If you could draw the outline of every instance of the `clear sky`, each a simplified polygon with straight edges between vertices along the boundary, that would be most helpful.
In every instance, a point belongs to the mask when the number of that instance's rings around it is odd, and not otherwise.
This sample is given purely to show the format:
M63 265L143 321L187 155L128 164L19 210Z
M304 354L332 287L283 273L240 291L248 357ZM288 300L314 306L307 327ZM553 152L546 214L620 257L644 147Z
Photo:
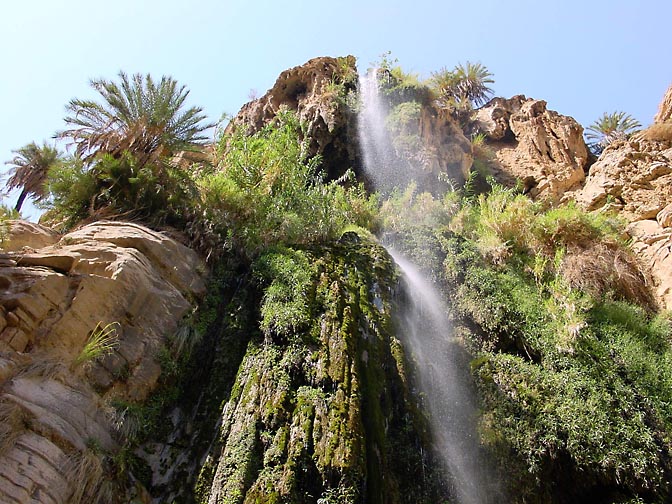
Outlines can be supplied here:
M428 77L432 71L467 61L483 63L494 74L496 95L509 97L517 93L546 100L551 109L574 117L585 126L605 112L624 110L648 126L667 87L672 81L672 48L670 44L672 0L568 0L478 0L412 0L407 2L370 0L180 0L8 0L3 2L0 20L0 162L12 159L12 151L32 141L41 142L63 127L64 105L72 98L94 97L87 82L94 77L113 79L120 70L172 76L191 90L190 104L201 106L214 121L224 113L235 114L254 89L261 95L272 85L280 72L318 56L356 55L361 72L388 50L404 69ZM14 196L4 200L13 206Z

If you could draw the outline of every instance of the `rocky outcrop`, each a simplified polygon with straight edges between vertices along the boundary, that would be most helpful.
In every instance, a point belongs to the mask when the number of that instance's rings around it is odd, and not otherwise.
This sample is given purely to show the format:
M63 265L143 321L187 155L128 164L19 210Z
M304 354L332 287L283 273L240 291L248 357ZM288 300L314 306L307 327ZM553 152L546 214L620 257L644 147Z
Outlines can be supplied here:
M572 118L547 109L546 101L530 99L518 94L510 99L496 98L477 111L476 120L477 129L487 135L488 145L496 158L496 162L492 164L496 177L508 185L518 179L522 180L526 189L532 197L537 197L557 202L561 200L566 191L579 187L584 180L589 156L587 148L582 136L583 128Z
M44 227L13 221L9 239L0 262L0 501L26 503L94 502L109 483L109 460L113 460L123 443L123 436L114 428L121 418L111 405L114 400L131 404L144 400L156 386L161 370L157 357L196 298L204 293L203 267L195 253L164 235L135 224L110 222L92 224L59 238ZM95 350L87 356L84 347L91 351L91 336L107 324L116 334L112 353L97 355Z
M0 245L0 249L6 252L21 250L25 248L32 249L38 249L56 243L60 237L59 233L38 224L22 220L10 220L8 223L7 235L4 241Z
M672 121L672 85L670 85L667 90L659 106L657 113L654 117L654 123L658 124Z
M657 214L672 201L672 148L665 148L661 144L641 140L626 140L610 144L591 167L583 188L571 195L588 210L594 210L602 207L608 203L630 221L656 218Z
M321 154L324 168L331 177L339 176L352 165L356 154L349 140L355 134L350 132L351 118L346 102L349 93L357 88L357 72L353 55L339 58L323 57L312 59L303 65L292 68L281 73L273 87L263 96L244 105L227 128L229 132L238 127L246 127L248 132L253 133L272 121L283 106L294 111L307 127L305 134L309 141L311 155Z
M198 502L283 502L300 503L329 502L406 503L446 501L445 489L433 488L430 474L440 471L439 464L426 459L428 452L420 449L422 428L414 411L402 346L393 333L392 317L397 309L393 296L397 276L390 258L382 247L362 241L353 233L346 233L338 244L313 251L286 251L269 258L269 264L283 264L283 271L277 270L264 280L265 294L260 313L281 318L291 308L291 325L276 323L262 335L252 335L229 396L220 410L219 430L201 469L196 487ZM293 285L291 295L276 299L275 294L287 280L284 275L295 269L307 277L305 285Z

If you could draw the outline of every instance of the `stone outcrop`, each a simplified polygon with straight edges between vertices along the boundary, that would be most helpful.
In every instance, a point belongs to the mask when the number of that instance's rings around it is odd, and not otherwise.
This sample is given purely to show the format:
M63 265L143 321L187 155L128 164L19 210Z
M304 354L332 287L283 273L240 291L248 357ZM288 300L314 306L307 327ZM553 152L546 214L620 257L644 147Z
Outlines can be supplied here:
M672 83L668 88L659 106L657 114L654 117L654 123L658 124L672 121Z
M192 307L193 300L204 293L203 267L194 252L160 233L129 223L101 222L89 225L60 238L42 227L22 222L12 222L10 236L0 260L0 502L81 503L95 502L104 480L102 453L114 456L124 442L116 428L119 418L110 404L112 400L132 403L144 400L156 386L161 370L156 355L176 330L181 319ZM116 332L115 351L99 359L84 357L83 350L95 329L107 325Z
M640 140L626 140L610 144L591 167L583 188L571 195L588 210L595 210L608 203L620 211L622 215L631 221L646 219L655 219L658 213L672 201L672 148L663 148L659 143Z
M44 226L34 223L22 220L10 220L8 223L7 235L4 241L0 245L0 250L4 250L5 252L21 250L25 248L32 249L38 249L56 243L60 237L58 233Z
M509 99L495 98L478 111L476 118L477 129L487 135L488 145L496 158L496 162L492 163L497 178L504 183L510 184L516 179L522 180L526 189L532 197L544 198L555 202L560 201L566 191L579 187L584 180L589 156L587 148L582 136L583 128L572 118L547 109L546 101L529 99L519 95Z
M460 184L468 178L473 162L473 156L471 142L467 139L458 123L448 114L444 111L436 111L431 108L423 108L420 120L419 134L422 142L424 157L422 161L426 170L434 175L433 179L435 182L440 174L447 175Z
M329 176L334 177L341 175L343 171L352 165L356 154L348 139L355 135L349 131L352 121L345 103L348 93L356 89L357 81L357 72L353 55L339 58L323 57L312 59L302 65L287 70L281 73L273 87L263 96L244 105L227 128L229 132L238 127L244 127L251 133L258 131L274 119L282 106L296 112L298 116L307 126L305 133L310 143L310 155L320 154L323 159L323 165Z

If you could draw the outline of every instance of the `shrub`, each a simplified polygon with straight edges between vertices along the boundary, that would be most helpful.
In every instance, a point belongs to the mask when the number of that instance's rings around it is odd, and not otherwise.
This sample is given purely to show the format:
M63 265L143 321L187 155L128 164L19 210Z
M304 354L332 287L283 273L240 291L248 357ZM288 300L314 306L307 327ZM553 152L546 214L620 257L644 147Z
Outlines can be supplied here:
M231 135L222 137L219 143L221 161L219 170L205 175L199 181L202 196L200 212L206 227L219 237L225 247L232 248L251 259L270 246L280 244L302 244L319 242L337 238L345 225L352 224L367 228L374 226L377 207L377 198L368 196L362 185L355 184L351 171L339 180L326 182L318 169L320 161L319 157L307 158L307 146L299 140L301 127L295 115L286 111L279 114L275 123L269 125L254 135L247 135L239 129Z
M297 334L301 328L307 327L311 320L308 291L312 286L311 266L305 253L301 251L284 248L277 248L269 251L257 259L254 264L254 275L261 284L267 285L264 291L264 295L261 307L261 328L267 339L275 336L286 337Z
M72 228L75 224L89 215L89 211L95 204L95 199L97 192L97 183L93 173L86 169L83 162L77 158L71 158L66 161L51 168L48 173L46 184L49 195L49 199L41 206L47 210L43 217L44 221L65 230Z

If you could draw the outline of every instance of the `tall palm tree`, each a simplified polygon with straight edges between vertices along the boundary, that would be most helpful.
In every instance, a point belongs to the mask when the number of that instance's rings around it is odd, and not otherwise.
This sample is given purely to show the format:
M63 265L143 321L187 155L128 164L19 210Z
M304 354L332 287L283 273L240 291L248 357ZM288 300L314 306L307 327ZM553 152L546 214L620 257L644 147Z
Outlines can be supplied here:
M484 65L467 61L464 65L460 63L450 71L445 68L432 74L432 80L438 92L440 101L446 104L451 103L463 107L472 105L479 107L488 101L494 91L487 85L494 83L493 75Z
M594 153L598 155L611 143L616 140L627 138L638 129L641 128L641 124L629 114L621 111L616 111L611 113L605 113L588 127L585 134L589 147Z
M59 138L70 138L76 146L76 154L88 162L100 154L110 154L117 158L126 150L135 157L141 166L151 162L164 161L179 152L194 152L208 137L202 134L214 124L203 123L205 117L200 107L182 108L189 93L185 86L179 86L173 78L164 76L157 84L149 75L135 74L130 77L120 71L118 83L101 79L92 80L90 84L99 94L103 101L72 99L65 108L69 114L64 121L71 127L56 134Z
M37 201L45 198L46 194L44 185L49 168L62 160L62 154L54 147L44 142L42 146L38 146L34 141L19 149L12 151L15 155L13 159L4 163L12 166L9 171L9 178L6 184L7 191L22 188L14 210L19 211L26 197L30 196Z

